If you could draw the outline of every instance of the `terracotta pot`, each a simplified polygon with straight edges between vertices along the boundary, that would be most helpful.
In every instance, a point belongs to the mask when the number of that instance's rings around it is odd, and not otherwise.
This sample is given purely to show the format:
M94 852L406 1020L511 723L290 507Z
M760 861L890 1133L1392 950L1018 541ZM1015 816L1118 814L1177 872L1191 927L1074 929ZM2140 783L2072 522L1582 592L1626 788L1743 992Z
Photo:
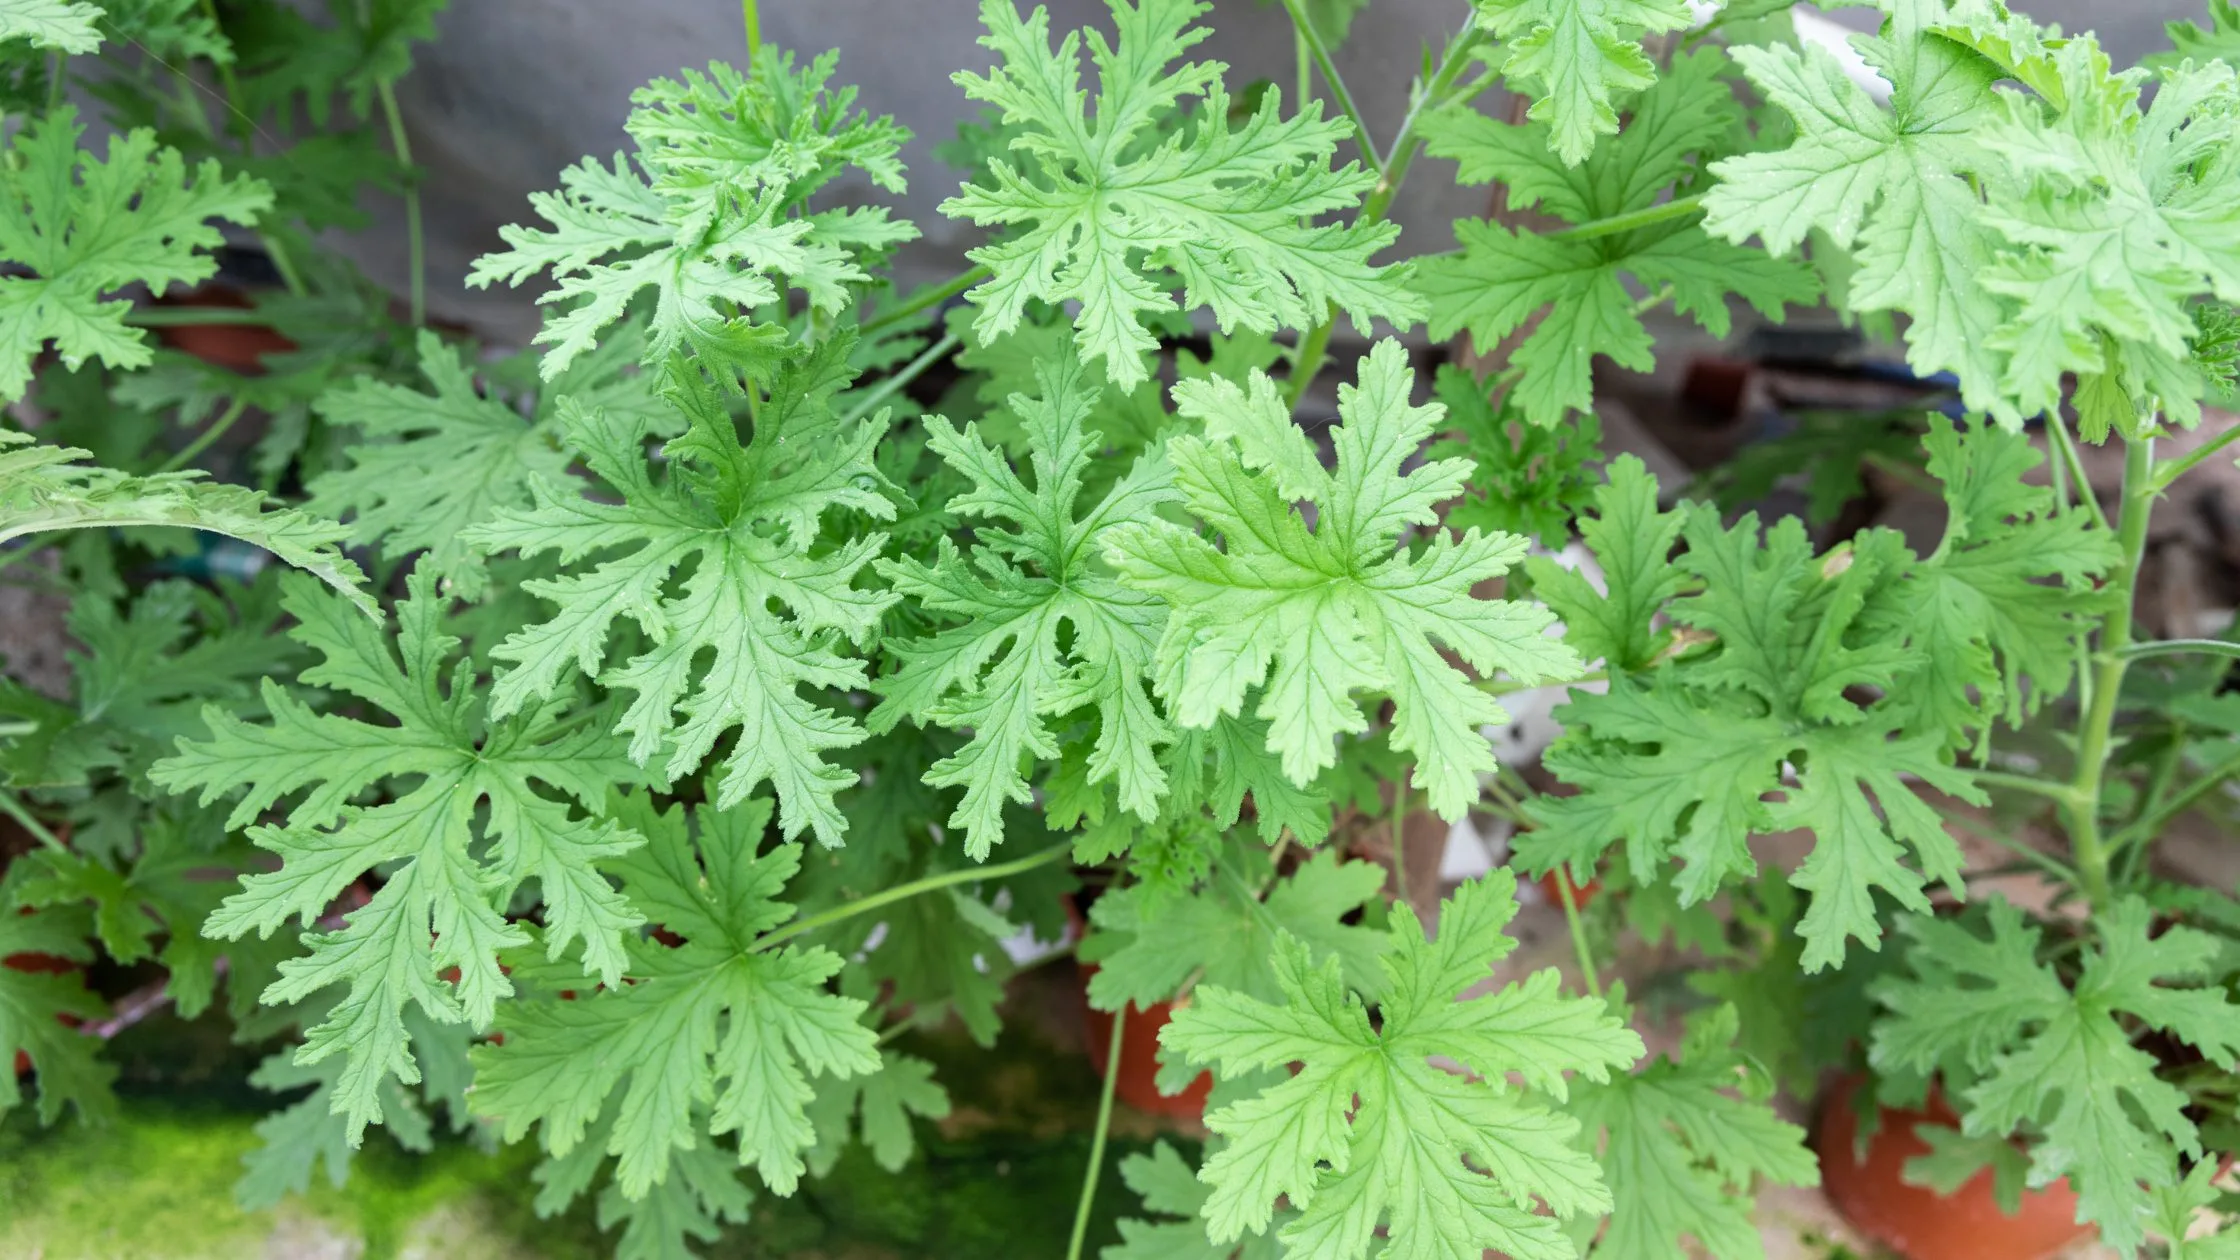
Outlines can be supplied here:
M1931 1149L1913 1132L1916 1124L1933 1123L1957 1128L1958 1118L1934 1091L1923 1111L1883 1109L1880 1126L1860 1161L1854 1148L1857 1120L1852 1101L1864 1078L1847 1077L1825 1098L1815 1135L1827 1196L1857 1230L1911 1260L2044 1260L2094 1232L2076 1221L2077 1197L2066 1180L2043 1189L2024 1189L2019 1215L2006 1216L1993 1197L1991 1171L1984 1169L1949 1197L1903 1180L1904 1163Z
M1203 1072L1178 1095L1162 1095L1157 1086L1159 1033L1171 1019L1173 1008L1170 1002L1157 1002L1147 1011L1131 1005L1122 1031L1120 1072L1114 1087L1117 1096L1137 1111L1195 1121L1201 1119L1213 1084L1211 1075ZM1115 1016L1085 1005L1090 1063L1100 1078L1105 1073ZM1081 969L1084 984L1097 968L1085 964Z
M1559 908L1563 905L1562 893L1557 882L1559 878L1569 884L1570 878L1567 871L1560 867L1539 877L1537 882L1548 903ZM1570 884L1576 906L1583 910L1601 891L1601 881L1597 878L1582 884Z
M214 365L245 375L256 375L264 372L263 356L297 349L296 343L269 326L259 324L213 323L190 325L167 325L155 330L161 343ZM157 305L172 309L211 307L238 310L253 306L247 295L227 285L207 283L181 295L157 300Z

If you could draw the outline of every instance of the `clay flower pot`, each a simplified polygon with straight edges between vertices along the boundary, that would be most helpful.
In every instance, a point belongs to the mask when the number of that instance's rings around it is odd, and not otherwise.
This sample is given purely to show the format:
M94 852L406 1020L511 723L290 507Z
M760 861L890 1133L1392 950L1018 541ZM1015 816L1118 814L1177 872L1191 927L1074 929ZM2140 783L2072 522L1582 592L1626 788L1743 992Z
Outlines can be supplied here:
M1934 1092L1923 1111L1883 1109L1879 1129L1858 1159L1854 1138L1858 1126L1852 1100L1864 1079L1847 1076L1825 1098L1815 1136L1827 1195L1844 1217L1862 1233L1911 1260L2043 1260L2094 1232L2076 1221L2077 1197L2066 1181L2040 1189L2024 1189L2019 1214L2005 1215L1993 1197L1991 1171L1984 1169L1949 1197L1903 1180L1903 1165L1931 1148L1913 1132L1916 1124L1931 1123L1957 1127L1958 1119Z
M259 324L214 322L209 324L165 325L155 330L160 343L216 366L244 375L262 375L264 355L295 350L297 344L270 326ZM202 307L236 310L251 309L249 297L230 286L209 282L178 296L156 299L156 305L176 311Z
M1157 1002L1147 1011L1131 1005L1122 1031L1120 1072L1114 1086L1116 1096L1138 1111L1193 1121L1201 1120L1213 1084L1211 1075L1203 1072L1178 1095L1163 1095L1157 1087L1159 1032L1172 1018L1173 1008L1170 1002ZM1085 1006L1090 1062L1100 1078L1105 1073L1115 1019L1113 1014ZM1086 964L1081 968L1084 984L1097 968Z
M1572 883L1567 870L1559 867L1539 877L1537 882L1548 903L1560 908L1563 904L1561 888L1557 881L1561 879L1570 886L1576 907L1582 910L1598 895L1602 888L1599 878L1591 879L1584 884Z

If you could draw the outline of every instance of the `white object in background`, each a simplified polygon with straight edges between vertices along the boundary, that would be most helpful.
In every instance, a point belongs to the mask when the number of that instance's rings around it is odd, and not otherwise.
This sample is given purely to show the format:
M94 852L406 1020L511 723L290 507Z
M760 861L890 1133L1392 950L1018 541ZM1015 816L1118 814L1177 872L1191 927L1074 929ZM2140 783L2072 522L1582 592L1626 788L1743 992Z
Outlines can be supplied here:
M1879 103L1888 104L1892 88L1849 42L1857 33L1820 14L1806 11L1800 6L1791 10L1790 14L1797 37L1802 44L1819 47L1833 56L1850 79ZM1700 27L1713 20L1724 6L1716 0L1688 0L1693 26Z
M1505 765L1533 762L1563 730L1552 712L1563 703L1572 689L1601 692L1607 685L1600 680L1588 683L1552 685L1513 692L1498 698L1511 717L1507 725L1488 725L1480 729L1493 745L1497 760ZM1590 551L1576 540L1555 553L1534 549L1560 566L1583 574L1598 591L1607 592L1606 580ZM1550 627L1551 637L1563 634L1561 622Z
M1442 884L1457 884L1482 877L1494 868L1493 853L1468 816L1452 824L1441 858L1438 875Z

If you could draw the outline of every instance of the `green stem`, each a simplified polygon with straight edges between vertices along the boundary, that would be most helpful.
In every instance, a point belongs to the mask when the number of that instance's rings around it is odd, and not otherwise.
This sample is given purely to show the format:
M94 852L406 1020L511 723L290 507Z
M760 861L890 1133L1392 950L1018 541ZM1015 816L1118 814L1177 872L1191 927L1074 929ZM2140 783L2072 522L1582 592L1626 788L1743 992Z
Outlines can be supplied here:
M2066 806L2076 804L2070 784L2050 783L2040 779L1990 770L1978 769L1966 771L1979 785L2040 795Z
M1568 865L1559 865L1553 870L1554 880L1565 915L1570 936L1588 992L1599 1001L1604 995L1593 953L1578 906Z
M742 14L746 44L750 63L758 58L762 45L757 0L741 0Z
M855 405L843 419L843 424L851 424L865 416L929 369L955 351L962 342L955 335L945 335L900 369L884 378L868 391L862 401Z
M1443 60L1412 102L1393 144L1381 163L1376 163L1364 136L1364 151L1379 171L1379 182L1364 201L1356 223L1364 227L1379 222L1388 213L1420 147L1418 133L1424 115L1451 99L1455 82L1467 66L1482 35L1473 21L1450 42ZM1303 336L1294 354L1287 389L1287 405L1296 410L1322 367L1339 311L1333 302L1319 322ZM1298 0L1285 0L1296 29L1303 28L1318 46L1310 27L1303 27ZM1343 101L1342 84L1331 78Z
M155 471L159 474L176 471L190 463L233 427L247 408L248 400L244 395L236 398L222 414L184 447L168 459Z
M15 738L35 733L40 728L36 722L23 721L0 723L0 738Z
M768 950L796 936L809 933L927 892L956 885L1004 878L1063 859L1072 851L1071 840L1004 864L955 870L898 885L776 928L762 935L753 946L756 951Z
M1107 1060L1088 1165L1079 1197L1065 1260L1081 1260L1091 1213L1100 1177L1122 1056L1124 1023L1128 1005L1124 1003L1114 1016L1107 1054Z
M259 309L218 306L181 305L164 307L144 306L135 308L126 314L125 321L130 326L143 328L224 325L249 325L272 326L275 321L270 314Z
M1382 177L1385 173L1385 165L1379 158L1369 129L1345 82L1335 66L1327 47L1306 13L1303 0L1282 0L1292 22L1296 37L1304 43L1332 99L1351 124L1363 163Z
M2151 810L2119 832L2109 843L2111 853L2149 838L2166 823L2177 816L2240 771L2240 750L2213 765L2175 794L2157 803Z
M1552 686L1572 686L1608 680L1608 670L1597 670L1556 682L1525 682L1513 679L1482 679L1472 684L1479 690L1487 694L1497 696L1541 689Z
M2083 894L2094 910L2105 907L2109 894L2109 852L2100 833L2099 809L2105 765L2110 755L2114 722L2123 680L2128 668L2136 585L2154 499L2152 438L2127 439L2117 535L2121 559L2109 582L2110 607L2103 617L2093 673L2091 702L2082 717L2077 738L2077 760L2069 804L2071 847Z
M2103 530L2109 528L2109 524L2085 473L2079 452L2064 420L2056 413L2049 413L2046 418L2046 428L2072 483L2077 501L2090 515L2096 525Z
M2167 655L2198 654L2240 659L2240 643L2228 640L2190 638L2151 641L2126 645L2122 650L2122 655L2131 660Z
M890 310L884 311L860 326L859 333L865 337L911 318L929 308L937 306L991 277L992 273L986 265L977 265L935 288L921 290L906 301Z
M2156 492L2167 488L2186 473L2205 462L2227 446L2240 439L2240 424L2226 429L2196 449L2166 462L2156 468L2151 484Z
M406 182L404 198L408 244L410 322L415 327L423 326L426 316L425 253L418 177L391 81L383 80L377 84L378 95L387 124L394 153L400 164L405 168Z
M1640 210L1617 215L1544 234L1545 239L1584 240L1619 234L1701 212L1706 193L1691 196L1672 199Z
M1414 905L1407 878L1405 855L1405 830L1411 792L1412 766L1404 769L1396 788L1395 799L1389 821L1389 833L1393 876L1400 901L1412 909Z
M2080 875L2075 869L2018 838L2011 836L1992 826L1962 822L1958 824L1972 834L1991 841L2015 854L2029 864L2052 875L2069 886L2075 887L2080 884Z
M1294 22L1294 41L1295 109L1303 109L1312 98L1312 68L1311 53L1304 34Z
M24 808L11 792L0 790L0 814L5 814L41 843L58 852L68 852L67 846L56 835Z

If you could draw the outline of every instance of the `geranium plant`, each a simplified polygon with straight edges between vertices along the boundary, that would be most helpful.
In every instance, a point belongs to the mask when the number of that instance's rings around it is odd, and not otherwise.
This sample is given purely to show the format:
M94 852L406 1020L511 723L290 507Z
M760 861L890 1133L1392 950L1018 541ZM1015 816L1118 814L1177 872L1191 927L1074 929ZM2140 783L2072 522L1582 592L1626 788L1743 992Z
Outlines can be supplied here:
M1120 1022L1165 1002L1161 1082L1217 1081L1197 1167L1167 1145L1122 1167L1144 1205L1108 1256L1756 1256L1755 1191L1818 1177L1774 1087L1861 1054L1886 1102L1940 1090L1961 1119L1933 1168L2071 1184L2081 1220L2123 1252L2213 1257L2218 1158L2238 1133L2240 902L2157 877L2159 831L2240 772L2223 678L2240 639L2141 639L2132 605L2158 496L2240 436L2237 426L2159 459L2156 438L2200 426L2240 350L2240 20L2225 6L2139 71L1987 0L1887 0L1849 62L1760 1L1475 0L1424 63L1396 134L1375 133L1331 58L1363 0L1289 0L1298 82L1246 85L1193 51L1207 34L1198 0L1110 0L1109 23L1068 32L1006 0L981 5L987 61L955 77L984 111L949 150L968 169L940 211L987 233L953 281L899 291L889 261L917 228L838 189L903 190L902 127L862 109L836 58L764 47L748 0L745 59L653 81L632 97L629 152L569 167L465 282L544 286L536 347L500 360L427 326L413 173L394 94L440 0L338 4L319 22L282 5L0 0L10 138L0 177L0 390L23 424L0 434L0 561L68 591L79 654L68 697L0 690L0 807L36 845L0 882L0 954L158 960L182 1014L210 1006L222 975L239 1037L278 1043L257 1083L303 1095L267 1120L241 1196L265 1204L345 1165L371 1126L425 1147L431 1111L541 1149L539 1211L591 1194L622 1255L683 1255L861 1143L895 1167L947 1096L909 1036L952 1017L984 1044L998 1036L1010 935L1059 936L1067 891L1088 884L1089 999ZM1876 527L1819 548L1798 520L1726 515L1597 450L1597 362L1648 369L1661 306L1716 334L1820 303L1900 335L1913 373L1950 382L1959 406L1924 420L1917 456L1947 511L1933 548ZM1492 986L1518 900L1508 869L1414 905L1396 832L1417 801L1440 818L1505 817L1522 872L1553 873L1578 961ZM109 1108L91 995L69 971L0 970L0 1055L21 1050L42 1119ZM2054 894L2032 912L1975 891L1944 811L1998 797L2040 803L2067 850L2009 839ZM1651 1058L1609 952L1619 928L1694 941L1710 954L1679 1048ZM404 194L414 271L401 312L315 241L353 216L361 180ZM1509 214L1457 223L1453 252L1411 252L1387 213L1412 172L1496 188ZM149 348L149 327L225 318L281 326L298 344L249 375ZM281 284L228 314L135 301L208 278L227 238L260 246ZM1496 762L1504 694L1569 687L1543 773ZM277 561L253 581L183 581L177 528L236 539ZM132 49L80 83L120 131L86 149L70 67L98 50ZM1084 1249L1120 1056L1115 1038L1071 1252ZM1425 379L1399 337L1414 329L1479 351ZM2123 452L2112 509L2093 496L2080 443ZM1334 378L1337 423L1319 436L1295 417ZM1805 836L1801 861L1769 867L1754 840ZM930 415L913 401L937 368L954 380ZM1331 361L1341 317L1368 345Z

